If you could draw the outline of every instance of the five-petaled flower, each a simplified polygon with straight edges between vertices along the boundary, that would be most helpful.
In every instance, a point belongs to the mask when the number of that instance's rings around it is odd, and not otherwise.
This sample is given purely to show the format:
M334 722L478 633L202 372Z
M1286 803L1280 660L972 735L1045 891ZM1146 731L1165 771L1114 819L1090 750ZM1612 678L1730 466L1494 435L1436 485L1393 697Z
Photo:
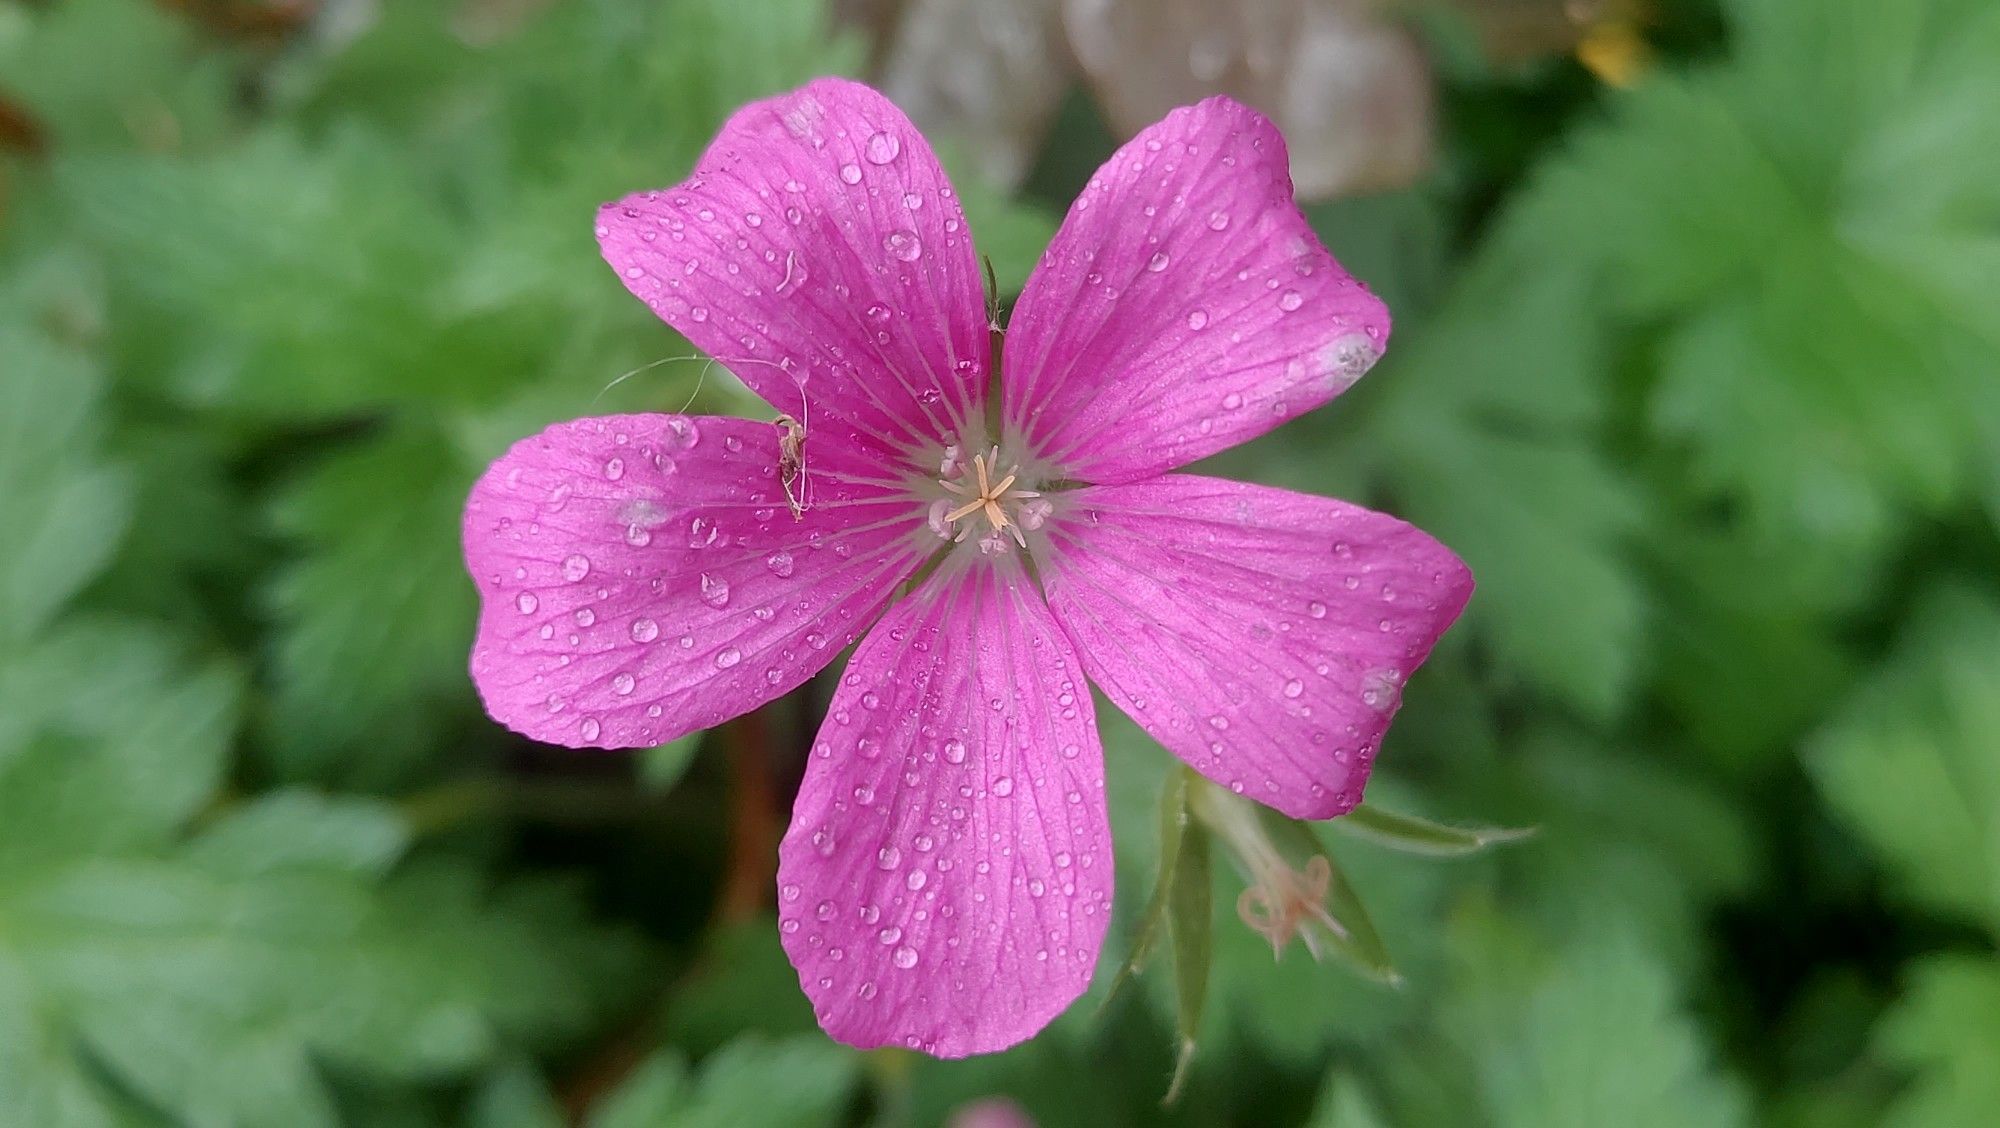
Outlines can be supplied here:
M1123 146L1091 180L1023 289L995 370L979 266L958 200L928 145L902 113L864 85L827 79L738 111L685 183L606 205L596 223L603 254L631 292L790 420L628 414L563 423L515 445L474 486L464 522L466 557L484 599L471 671L492 716L530 737L571 746L650 746L740 715L801 685L858 640L810 753L777 873L781 937L823 1027L839 1040L958 1056L1002 1049L1040 1030L1088 986L1112 909L1113 864L1091 683L1169 749L1216 783L1297 817L1329 818L1354 806L1405 682L1470 597L1470 575L1451 551L1401 521L1342 502L1171 471L1265 432L1345 390L1381 355L1387 311L1322 248L1293 202L1283 139L1260 114L1220 97L1174 113Z

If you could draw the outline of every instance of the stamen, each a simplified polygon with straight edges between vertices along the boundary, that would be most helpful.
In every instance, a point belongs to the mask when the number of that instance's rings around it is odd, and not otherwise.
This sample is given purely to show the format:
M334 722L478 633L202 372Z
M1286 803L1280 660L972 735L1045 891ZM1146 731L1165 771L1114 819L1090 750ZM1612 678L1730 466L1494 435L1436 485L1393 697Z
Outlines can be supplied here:
M972 530L958 523L976 514L984 519L988 534L980 539L981 550L989 554L1006 551L1006 538L998 536L1004 532L1020 547L1026 548L1024 529L1040 528L1052 508L1037 491L1015 488L1020 479L1018 465L1000 473L998 447L972 457L969 475L962 472L954 479L940 479L939 484L950 497L934 501L927 518L933 530L957 543L965 540ZM948 448L940 468L948 471L959 466L956 448ZM1031 506L1017 515L1013 507L1025 501ZM954 506L953 499L963 499Z

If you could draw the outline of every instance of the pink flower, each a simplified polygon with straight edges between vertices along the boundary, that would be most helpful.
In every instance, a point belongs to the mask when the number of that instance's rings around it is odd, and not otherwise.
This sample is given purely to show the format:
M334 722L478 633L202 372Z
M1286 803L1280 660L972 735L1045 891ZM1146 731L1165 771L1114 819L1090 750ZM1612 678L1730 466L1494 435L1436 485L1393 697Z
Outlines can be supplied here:
M996 380L979 264L957 200L930 148L901 112L868 87L831 78L739 111L685 183L602 208L596 229L605 257L636 296L805 429L730 418L632 414L564 423L515 445L474 486L464 522L466 557L484 598L471 671L492 716L529 737L571 746L650 746L740 715L797 687L858 641L810 755L778 872L782 939L825 1030L854 1046L904 1045L945 1057L999 1050L1034 1034L1087 988L1111 912L1113 864L1090 682L1204 776L1296 817L1329 818L1353 807L1406 680L1470 597L1471 577L1453 553L1402 521L1337 501L1168 471L1261 434L1348 388L1378 357L1389 328L1385 307L1332 260L1294 206L1283 139L1258 113L1221 97L1173 113L1122 148L1090 182L1020 296Z

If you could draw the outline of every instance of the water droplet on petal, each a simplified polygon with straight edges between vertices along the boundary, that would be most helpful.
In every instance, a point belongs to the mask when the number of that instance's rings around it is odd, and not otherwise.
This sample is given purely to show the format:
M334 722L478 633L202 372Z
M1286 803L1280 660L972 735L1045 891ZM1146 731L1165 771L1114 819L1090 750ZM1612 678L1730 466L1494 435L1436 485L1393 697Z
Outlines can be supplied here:
M1281 296L1279 300L1279 308L1286 312L1296 311L1303 305L1303 296L1297 291L1288 289Z
M1004 798L1010 796L1014 789L1014 783L1011 777L1002 776L995 780L991 787L991 792L996 796Z
M601 726L597 718L586 718L580 723L580 734L585 741L594 741L598 739L601 733Z
M629 631L630 636L635 642L646 643L652 641L658 637L659 629L656 621L650 618L637 618L631 623Z
M522 592L517 596L516 603L517 609L523 614L532 614L539 608L539 599L531 592Z
M906 945L897 947L892 954L892 961L897 968L907 970L913 968L918 962L918 953L913 948Z
M566 581L575 582L582 580L589 574L591 563L587 557L581 554L572 554L564 559L561 565L561 575Z
M1170 257L1164 252L1154 254L1148 262L1146 268L1150 272L1158 273L1164 271L1170 263Z
M614 676L612 683L612 687L615 693L621 696L628 696L634 691L636 680L631 674L622 672Z
M703 601L713 607L720 608L724 607L729 603L730 590L728 581L703 572L699 579L700 593Z
M901 859L900 850L892 845L883 847L878 851L877 862L879 868L886 870L894 869L899 863Z
M879 131L868 139L864 147L864 156L871 163L877 165L885 165L893 161L899 155L901 148L899 139L895 135Z
M792 576L794 569L794 561L792 556L788 551L781 549L767 557L766 562L768 568L775 575L782 578Z
M1197 309L1192 311L1187 315L1186 322L1188 329L1198 331L1203 329L1209 324L1209 315L1205 310Z
M942 754L945 760L954 764L959 764L965 762L967 755L967 748L965 743L961 740L954 738L946 741L942 748Z
M921 243L915 232L907 229L894 230L884 238L884 248L896 259L906 262L914 262L922 256L923 250Z
M862 178L862 172L858 165L849 163L843 165L839 171L840 179L845 183L851 185L858 184Z
M1303 693L1303 682L1298 679L1290 679L1283 685L1283 695L1288 698L1297 698Z
M724 649L716 654L714 664L720 669L729 669L740 663L742 656L741 651L733 647Z

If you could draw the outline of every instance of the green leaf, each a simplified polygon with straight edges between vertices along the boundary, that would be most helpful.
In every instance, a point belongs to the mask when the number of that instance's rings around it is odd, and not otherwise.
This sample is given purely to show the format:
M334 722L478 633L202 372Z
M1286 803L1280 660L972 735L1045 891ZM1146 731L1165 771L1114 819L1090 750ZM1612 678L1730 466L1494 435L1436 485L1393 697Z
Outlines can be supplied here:
M246 877L298 867L335 869L365 876L381 876L401 857L408 843L409 829L391 806L364 799L326 796L304 791L287 790L269 793L225 813L188 845L187 857L213 871Z
M674 1044L695 1053L708 1052L750 1032L772 1035L803 1034L817 1030L810 1003L800 989L798 976L782 946L776 920L768 915L713 929L688 975L671 996L663 1026Z
M751 1124L795 1125L804 1128L834 1124L844 1109L856 1077L858 1058L853 1052L816 1037L772 1042L750 1037L736 1041L705 1060L692 1082L678 1056L668 1052L649 1059L590 1116L590 1128L731 1128Z
M19 645L47 623L63 604L101 571L122 539L131 515L132 485L125 471L102 464L97 451L103 429L98 416L103 387L96 366L83 355L0 312L0 402L8 405L0 417L0 528L6 529L10 547L0 558L0 643Z
M1380 377L1387 384L1378 437L1391 456L1385 471L1399 514L1419 524L1464 557L1480 586L1466 614L1509 672L1593 717L1608 718L1620 708L1631 686L1648 599L1621 546L1638 527L1642 503L1632 484L1597 452L1590 429L1607 409L1595 377L1605 362L1599 306L1588 278L1567 270L1523 270L1510 242L1498 240L1403 352L1392 351Z
M268 727L272 763L286 779L332 781L377 787L403 781L423 765L422 750L452 705L470 706L471 692L463 661L472 633L473 591L460 556L458 526L470 475L435 435L415 430L384 436L332 457L290 485L274 506L274 522L299 546L301 557L279 574L265 596L279 624L274 693Z
M2000 964L1989 958L1950 955L1929 957L1913 965L1907 992L1879 1027L1875 1053L1896 1065L1916 1072L1916 1080L1892 1106L1882 1123L1888 1128L1944 1128L1993 1122L2000 1117L2000 1079L1990 1066L2000 1058Z
M1439 823L1408 814L1392 812L1365 803L1330 823L1333 828L1402 852L1431 857L1463 857L1479 853L1490 847L1520 840L1533 834L1533 828L1463 827Z
M1988 929L2000 931L2000 758L1993 753L2000 745L2000 608L1990 596L1948 585L1933 591L1915 613L1888 661L1810 741L1805 753L1806 768L1837 815L1871 844L1898 877L1904 894L1920 903L1983 923Z
M224 662L190 661L168 637L143 625L99 620L65 623L33 644L0 655L0 884L70 858L162 844L204 803L223 776L241 702L242 678Z
M464 1128L565 1128L565 1117L539 1074L529 1063L512 1060L492 1070L473 1095Z
M50 126L54 143L68 149L201 144L217 135L230 120L236 93L227 60L218 53L199 53L189 26L157 5L138 0L70 0L62 5L13 7L27 14L18 35L0 34L0 68L10 89Z
M1739 1083L1714 1069L1698 1028L1679 1007L1676 984L1660 959L1615 924L1576 935L1553 951L1529 937L1490 929L1482 936L1475 921L1471 932L1457 939L1473 962L1454 1024L1473 1053L1487 1109L1495 1128L1597 1128L1612 1124L1637 1128L1733 1128L1748 1122Z

